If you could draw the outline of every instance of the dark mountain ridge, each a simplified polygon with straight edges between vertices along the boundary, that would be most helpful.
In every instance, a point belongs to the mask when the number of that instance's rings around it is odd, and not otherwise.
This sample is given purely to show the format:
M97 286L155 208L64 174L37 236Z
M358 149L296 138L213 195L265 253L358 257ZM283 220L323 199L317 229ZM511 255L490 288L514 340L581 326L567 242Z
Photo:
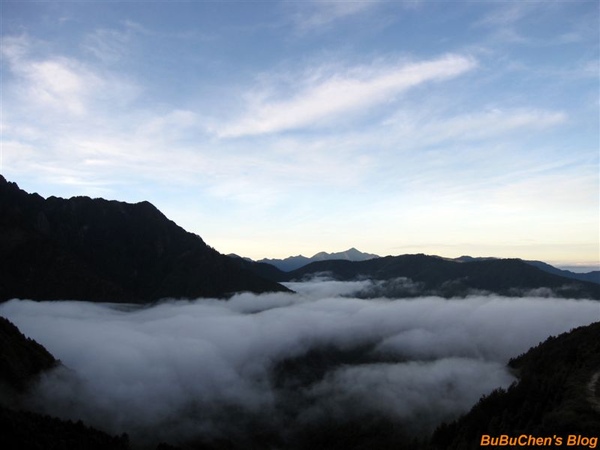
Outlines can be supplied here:
M285 287L252 273L233 260L205 244L199 236L186 231L167 218L149 202L135 204L84 197L65 199L55 197L43 198L37 194L28 194L0 176L0 302L16 297L40 300L73 299L95 301L132 302L150 302L165 298L224 297L241 290L259 293L273 291L288 291Z
M4 317L0 317L0 382L7 389L17 392L22 392L34 378L43 372L58 366L59 362L41 345L35 341L25 337L15 325Z
M334 253L319 252L310 258L301 255L293 256L283 259L263 259L257 262L260 264L268 264L284 272L289 272L300 269L305 266L314 262L330 260L362 261L380 258L378 255L361 252L354 248L342 252ZM535 260L522 260L522 261L543 271L556 275L576 280L600 284L600 271L593 271L582 273L561 269L544 262ZM441 258L450 261L471 263L470 262L498 260L502 258L494 257L474 257L465 255L457 258ZM263 268L259 268L257 273L268 272L273 272L268 278L274 279L275 273L272 269L267 269ZM243 258L246 262L255 262L249 258ZM284 279L287 276L277 275L278 278ZM238 255L231 254L230 256L240 258Z
M600 299L600 285L584 281L575 280L546 272L518 259L477 259L472 261L462 262L421 254L390 256L358 262L337 260L314 262L294 271L277 273L277 278L271 278L281 282L306 279L317 274L324 274L336 280L345 281L360 279L369 279L385 281L373 290L363 294L368 297L384 296L393 297L412 297L422 295L440 295L445 297L464 296L480 292L492 293L509 296L521 296L532 292L538 295L554 295L567 298L585 298Z
M498 389L483 398L466 414L452 423L440 426L433 434L430 448L438 450L465 450L481 448L481 440L484 435L496 438L503 435L514 438L523 435L551 438L544 448L596 448L600 434L600 357L600 321L590 325L577 328L557 336L553 336L519 356L510 360L508 365L517 373L519 380L507 389ZM569 436L586 438L588 444L579 446L574 443L568 444ZM588 439L596 439L594 444Z
M600 271L596 271L598 270L583 273L579 273L568 270L562 269L557 268L551 265L541 261L524 261L527 263L547 272L568 278L600 284Z
M592 283L600 284L600 271L596 271L598 270L583 273L579 273L568 270L560 269L542 261L532 260L524 260L522 261L544 271L549 273L581 281L594 282ZM462 256L453 260L460 262L468 262L498 259L500 258L488 257L480 257Z
M41 344L23 335L15 325L4 317L0 317L0 432L2 448L8 450L35 450L45 448L60 450L68 450L76 448L94 450L125 450L130 447L127 435L112 436L96 429L86 426L80 421L75 423L20 409L22 396L27 395L29 389L43 373L60 366L60 361L56 360Z

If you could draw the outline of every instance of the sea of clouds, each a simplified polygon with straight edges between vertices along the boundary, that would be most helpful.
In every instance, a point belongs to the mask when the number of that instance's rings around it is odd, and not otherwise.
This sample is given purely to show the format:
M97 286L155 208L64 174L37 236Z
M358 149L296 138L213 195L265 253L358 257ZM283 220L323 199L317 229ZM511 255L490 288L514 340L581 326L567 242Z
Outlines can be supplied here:
M171 300L145 307L72 301L38 302L15 299L0 305L0 314L15 323L25 335L41 343L65 365L45 376L38 384L27 406L63 418L81 420L113 434L127 432L135 443L154 445L160 441L179 443L195 439L243 438L258 428L278 432L285 439L293 439L294 429L324 420L341 422L371 414L387 417L415 433L429 433L443 420L450 420L467 411L482 396L496 388L509 386L515 379L506 366L507 361L549 337L600 320L600 307L597 301L533 297L509 298L494 296L474 296L458 299L423 297L407 299L359 299L351 296L374 285L371 281L342 282L320 279L287 285L297 293L239 294L226 301L205 298L192 301ZM317 366L298 372L306 356L317 353Z

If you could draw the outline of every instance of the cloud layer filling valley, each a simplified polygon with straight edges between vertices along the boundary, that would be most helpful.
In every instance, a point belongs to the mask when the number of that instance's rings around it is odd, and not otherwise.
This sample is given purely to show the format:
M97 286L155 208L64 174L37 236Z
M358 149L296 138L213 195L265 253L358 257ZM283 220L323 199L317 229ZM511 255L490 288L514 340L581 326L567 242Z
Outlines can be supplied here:
M154 443L160 440L177 441L237 436L241 439L258 426L292 437L295 428L325 420L344 422L368 413L387 417L419 432L430 431L440 423L468 410L480 397L497 387L508 387L515 379L505 368L506 361L551 336L600 319L599 302L543 298L506 298L482 295L452 301L428 296L409 300L359 299L347 296L370 285L370 280L351 283L320 280L289 284L298 294L238 294L228 301L205 299L193 301L171 301L144 308L80 302L36 302L16 299L0 305L0 314L14 322L24 334L41 343L69 369L56 370L38 384L33 407L44 412L64 418L79 419L112 433L128 432L134 441ZM320 374L303 377L284 365L316 352L327 364Z

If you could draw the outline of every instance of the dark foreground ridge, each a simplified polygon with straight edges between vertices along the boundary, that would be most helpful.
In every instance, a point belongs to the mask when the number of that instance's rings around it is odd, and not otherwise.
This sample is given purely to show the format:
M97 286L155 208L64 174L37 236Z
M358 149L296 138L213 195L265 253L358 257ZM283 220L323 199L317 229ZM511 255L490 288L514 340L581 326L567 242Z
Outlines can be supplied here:
M5 318L0 317L0 439L3 450L32 450L43 449L70 450L74 449L105 450L124 450L130 448L127 435L114 437L93 428L85 426L82 422L65 421L21 409L21 397L28 395L28 388L45 372L61 364L40 344L22 334L17 327Z
M23 392L27 387L31 380L43 372L57 366L59 363L43 346L31 339L26 338L17 327L4 317L0 317L0 382L4 387L6 392L11 391L17 393Z
M445 297L462 297L473 294L484 293L518 297L530 295L541 296L554 296L566 298L577 298L600 299L600 285L549 273L519 259L476 259L465 262L420 254L410 255L390 256L362 261L352 261L336 260L314 262L291 272L266 272L257 267L257 272L278 282L307 279L316 275L321 275L342 281L362 279L380 280L382 282L360 294L364 297L388 297L393 298L414 297L426 295L437 295Z
M78 300L145 303L167 298L225 297L235 292L246 291L257 293L288 290L279 284L261 277L205 244L201 238L179 227L148 202L134 204L81 197L66 199L51 197L45 199L36 194L28 194L0 176L0 301L16 298L40 300Z
M440 426L433 435L431 448L438 450L465 450L485 448L481 446L482 439L514 439L523 436L547 439L547 444L536 448L598 448L600 435L600 321L548 339L519 357L510 360L509 365L519 377L519 381L506 390L498 389L483 398L464 416L453 423ZM526 448L520 445L498 447L490 445L486 448Z

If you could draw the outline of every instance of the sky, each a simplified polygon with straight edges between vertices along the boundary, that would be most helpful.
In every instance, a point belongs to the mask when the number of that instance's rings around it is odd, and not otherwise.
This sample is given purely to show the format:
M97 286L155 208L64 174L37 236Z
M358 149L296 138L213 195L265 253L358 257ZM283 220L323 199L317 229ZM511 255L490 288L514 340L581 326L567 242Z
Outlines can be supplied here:
M537 259L561 265L599 265L600 15L598 1L202 1L1 1L1 174L29 192L64 197L83 195L133 202L149 200L168 217L222 253L233 253L255 259L340 251L353 247L381 255L424 253L452 257L463 255Z

